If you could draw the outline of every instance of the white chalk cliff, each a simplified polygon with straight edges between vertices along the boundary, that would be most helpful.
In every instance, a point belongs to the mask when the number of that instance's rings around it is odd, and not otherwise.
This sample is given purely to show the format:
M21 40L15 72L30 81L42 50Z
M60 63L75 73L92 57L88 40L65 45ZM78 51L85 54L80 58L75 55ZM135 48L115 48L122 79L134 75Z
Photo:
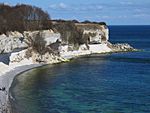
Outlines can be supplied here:
M63 42L61 35L59 32L53 32L53 30L32 31L26 31L22 34L18 32L9 32L6 37L4 34L0 35L0 53L6 53L11 52L16 48L24 48L24 49L18 52L13 53L12 52L10 57L9 58L9 65L3 64L5 63L0 62L0 87L6 86L6 91L8 91L10 87L15 76L20 73L29 69L33 68L47 64L51 64L69 61L70 59L84 55L88 55L92 54L113 52L126 51L132 51L136 49L132 48L129 44L112 44L108 41L109 39L109 31L106 25L88 24L80 24L80 23L76 26L83 30L83 33L81 38L85 39L81 44L77 44L77 47L76 45L72 43L68 43L69 41L67 40ZM7 103L7 97L5 94L1 94L3 95L0 95L1 101L3 103ZM67 35L63 38L67 37L68 40L69 35ZM68 31L67 32L67 34L71 34Z
M71 49L70 51L70 48L73 48L73 45L60 45L58 51L59 51L59 55L57 55L47 52L45 54L41 55L34 51L30 51L29 55L30 54L28 58L27 54L27 53L30 49L30 48L20 51L21 52L12 53L10 57L10 62L9 64L11 67L16 66L14 67L19 66L26 65L39 63L48 64L56 63L64 61L66 61L71 58L79 56L84 55L95 53L103 53L110 52L111 50L107 45L107 43L104 43L108 41L109 34L108 30L109 29L104 26L99 26L95 29L90 29L91 25L85 28L84 25L80 25L82 26L77 26L83 29L85 31L82 33L87 34L91 33L95 34L94 36L90 36L88 47L88 49L86 44L83 44L79 46L78 50L75 50ZM48 47L52 44L57 42L59 40L61 43L61 37L60 33L54 33L53 30L45 30L41 31L25 31L23 35L24 37L24 41L29 37L33 38L34 36L35 35L40 32L42 35L42 36L46 42L46 48L48 45ZM96 44L91 44L93 43L98 43ZM103 39L104 38L106 39Z
M83 29L85 31L82 33L87 34L89 34L90 33L95 35L90 35L89 43L87 45L87 43L79 45L78 49L73 49L73 45L62 45L58 43L58 39L60 43L62 41L60 33L54 33L53 30L32 31L25 31L24 34L21 34L17 32L13 33L12 31L11 33L8 37L5 35L1 35L0 38L1 47L1 51L6 52L8 52L14 49L14 48L27 47L27 46L25 43L26 39L29 37L35 41L37 41L32 37L35 37L36 34L41 33L41 34L43 38L46 43L44 48L49 49L44 54L40 54L36 51L35 50L34 52L32 47L28 47L28 48L19 52L13 53L11 54L10 59L9 67L12 67L9 69L16 67L25 65L36 64L49 64L58 63L64 61L68 61L68 59L69 59L83 55L86 55L96 53L106 53L111 52L124 51L133 50L133 49L130 45L126 44L117 44L115 45L108 42L109 38L109 31L107 27L103 25L99 25L93 28L93 23L92 25L78 24L77 26ZM55 45L59 46L57 51L58 51L59 54L53 53L52 51L56 51L55 50L56 48ZM18 38L23 37L24 37L23 43L22 41ZM7 65L2 67L6 67L7 69ZM54 50L53 49L54 46L55 48ZM40 50L43 51L45 50Z
M7 35L7 36L4 34L0 35L0 53L5 53L12 52L14 49L19 48L23 48L28 46L22 41L23 35L21 33L17 32L9 32Z
M26 48L27 46L27 44L25 42L25 37L26 39L25 35L27 34L31 36L32 36L39 32L40 31L24 31L24 33L22 34L16 31L14 32L8 32L6 36L5 34L0 35L0 54L3 53L7 53L11 52L15 49L22 48ZM47 42L47 46L48 45L52 43L54 43L58 40L56 39L61 40L60 35L60 33L55 33L51 30L43 30L42 33L43 36L44 34L45 40Z

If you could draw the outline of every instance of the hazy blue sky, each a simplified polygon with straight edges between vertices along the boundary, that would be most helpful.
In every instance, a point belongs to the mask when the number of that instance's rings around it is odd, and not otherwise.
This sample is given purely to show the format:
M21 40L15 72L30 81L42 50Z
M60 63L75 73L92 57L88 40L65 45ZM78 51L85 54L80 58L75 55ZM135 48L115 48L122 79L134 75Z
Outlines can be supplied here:
M150 0L0 0L0 2L4 2L9 4L14 5L18 3L22 3L31 4L40 7L46 11L50 14L52 19L76 19L81 21L85 20L98 21L104 21L108 23L106 24L113 25L139 25L137 24L144 25L150 25Z

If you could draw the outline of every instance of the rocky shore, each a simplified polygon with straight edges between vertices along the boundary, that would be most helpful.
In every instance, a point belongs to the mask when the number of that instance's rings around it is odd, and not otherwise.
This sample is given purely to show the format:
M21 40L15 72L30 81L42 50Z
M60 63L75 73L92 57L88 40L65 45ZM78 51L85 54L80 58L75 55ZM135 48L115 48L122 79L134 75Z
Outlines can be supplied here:
M5 112L10 108L8 98L12 98L10 94L9 96L9 89L13 81L14 77L20 73L21 73L27 70L37 67L47 64L48 63L34 63L29 60L25 59L22 59L21 63L19 57L19 54L23 54L21 53L25 51L20 51L22 52L15 53L12 54L10 58L10 62L9 66L5 64L1 63L0 64L1 70L4 70L0 72L0 87L4 87L6 88L5 91L0 91L0 97L1 103L0 107L1 113L7 113L9 112ZM85 47L84 46L80 48L83 48L77 51L63 52L61 53L61 57L57 57L53 56L55 58L50 60L49 60L48 64L52 64L57 63L69 61L70 59L84 55L88 55L96 53L104 53L117 52L128 51L128 50L132 51L135 49L133 49L129 46L124 49L124 45L122 45L123 47L121 47L121 43L120 45L119 43L119 47L116 48L119 48L120 46L121 48L122 49L118 49L114 51L114 49L110 49L106 44L103 44L99 45L90 45L91 49L91 51L89 50L81 50ZM16 55L17 53L18 55ZM45 55L44 57L46 57Z
M102 25L94 25L89 24L85 25L81 24L77 24L76 26L84 30L84 34L82 38L87 40L82 41L85 43L78 45L72 44L68 42L68 38L67 40L62 39L61 34L58 32L54 32L53 30L33 31L34 32L27 31L23 33L25 34L21 34L17 32L11 32L7 35L9 36L4 35L0 35L0 39L1 47L0 53L4 53L11 52L13 49L18 48L26 48L21 51L17 52L11 54L9 58L9 65L0 62L0 88L4 90L0 90L0 113L11 113L11 112L7 110L11 107L9 105L9 101L8 97L13 99L9 93L9 89L12 83L15 76L27 70L37 67L49 64L53 64L63 62L67 62L71 59L77 57L83 56L84 55L97 54L106 53L119 52L136 51L136 49L135 49L128 44L112 44L108 41L109 35L108 29L106 26ZM41 39L36 37L38 37L39 36L43 38ZM68 30L66 36L68 36L68 34Z

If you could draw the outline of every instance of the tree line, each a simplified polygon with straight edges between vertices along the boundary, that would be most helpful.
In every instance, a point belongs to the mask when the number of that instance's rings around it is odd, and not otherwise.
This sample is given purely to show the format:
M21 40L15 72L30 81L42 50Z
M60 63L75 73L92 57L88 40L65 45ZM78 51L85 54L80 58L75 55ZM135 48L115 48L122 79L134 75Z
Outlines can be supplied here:
M11 6L4 4L0 4L0 34L5 33L8 31L18 31L22 33L24 31L29 31L45 29L50 29L52 26L49 14L41 9L42 8L37 8L39 7L23 4L19 4L15 6Z
M56 19L51 21L60 22L69 22L78 23L89 24L93 24L106 25L104 26L108 25L104 22L98 22L87 20L80 22L77 20L66 20L60 19Z

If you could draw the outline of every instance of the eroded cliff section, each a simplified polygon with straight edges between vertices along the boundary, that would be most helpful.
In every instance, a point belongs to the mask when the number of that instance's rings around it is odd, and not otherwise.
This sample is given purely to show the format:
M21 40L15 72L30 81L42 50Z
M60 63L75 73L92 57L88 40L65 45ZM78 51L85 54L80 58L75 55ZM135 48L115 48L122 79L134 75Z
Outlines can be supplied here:
M33 41L34 34L35 35L39 32L41 32L45 42L46 42L46 45L44 46L53 46L52 48L57 45L58 46L57 44L53 44L57 41L62 42L58 45L63 48L65 48L62 46L68 46L68 51L79 50L80 46L85 44L86 45L86 49L90 49L90 45L99 44L107 44L109 48L110 48L114 51L126 51L130 50L130 51L134 50L132 47L127 44L111 44L109 41L109 30L107 26L108 25L102 25L91 23L80 23L62 22L55 22L53 26L53 29L47 30L29 31L24 31L24 33L20 33L16 31L14 32L8 32L5 34L0 35L0 53L8 53L13 51L14 49L19 48L27 48L30 46L29 43L27 43L27 36L28 35L33 38L32 39L32 40L28 40L28 42ZM56 48L52 51L55 52L58 47L54 47ZM37 41L41 40L41 38L36 38ZM57 51L58 53L58 48Z
M16 31L14 32L9 32L6 34L4 34L0 35L0 54L4 53L8 53L13 51L15 49L19 48L23 48L27 47L26 43L23 42L23 34L20 33Z
M20 73L28 69L29 69L47 64L51 64L63 62L66 62L73 58L78 57L83 55L87 55L101 53L119 52L128 51L135 51L135 49L128 44L111 44L109 41L109 30L107 26L106 25L102 25L90 23L65 23L61 22L63 23L55 23L54 28L49 30L28 31L24 31L24 33L14 32L9 32L8 34L4 34L0 35L0 53L5 53L13 51L13 49L18 48L24 48L24 49L18 52L12 53L10 57L9 58L10 60L9 65L3 64L5 63L0 62L0 67L2 71L0 73L0 87L5 87L7 92L8 92L12 82L15 75ZM1 102L5 105L1 106L0 107L1 108L5 107L4 108L5 111L8 107L7 100L8 102L8 96L3 93L0 97Z
M28 48L22 51L16 53L12 53L10 57L10 61L9 65L14 67L19 66L31 64L50 64L68 61L70 59L83 55L87 55L101 53L120 52L135 51L135 49L128 44L111 44L109 41L109 31L107 25L89 24L78 23L73 26L69 22L69 26L68 24L61 23L56 27L55 31L51 29L52 30L45 30L29 32L24 32L23 37L24 35L24 42L27 44ZM63 27L67 29L65 30L64 31L64 32L61 31ZM73 31L71 30L75 30L75 34ZM59 23L55 24L58 25L58 24Z
M10 61L9 65L12 65L16 67L18 66L32 64L36 64L40 63L45 64L49 64L61 62L78 56L96 53L120 52L127 51L135 51L135 49L128 44L111 44L109 41L109 30L107 26L108 25L102 25L90 23L76 23L64 22L58 23L58 22L54 24L54 28L49 30L26 31L25 30L22 34L18 32L10 32L9 31L7 35L2 34L1 36L0 34L0 41L1 45L0 52L2 53L11 52L13 49L18 48L24 48L26 49L16 53L12 53L10 57Z

